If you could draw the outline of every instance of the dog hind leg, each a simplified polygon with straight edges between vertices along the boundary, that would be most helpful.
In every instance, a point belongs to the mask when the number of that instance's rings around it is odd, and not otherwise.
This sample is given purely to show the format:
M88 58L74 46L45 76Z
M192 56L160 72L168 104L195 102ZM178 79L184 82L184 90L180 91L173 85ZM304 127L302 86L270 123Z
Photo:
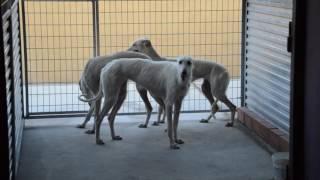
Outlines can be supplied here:
M116 103L112 109L112 110L109 116L108 117L109 124L111 131L111 135L113 140L121 140L123 139L119 136L115 136L114 129L114 121L117 113L124 101L126 97L127 91L127 84L126 82L123 86L122 84L120 91L119 96L116 102Z
M163 108L163 114L161 122L160 120L159 123L165 123L166 112L165 109L165 105L161 105L162 110Z
M94 107L95 113L95 117L92 128L91 130L88 130L84 133L89 134L94 134L95 132L95 126L100 112L101 100L100 98L100 100L96 100L95 103Z
M231 122L228 122L226 125L226 127L232 127L234 124L235 115L236 111L236 106L226 97L228 96L223 95L225 96L219 97L220 102L221 101L230 109L231 113Z
M152 111L152 106L148 98L147 94L147 90L143 88L142 88L137 85L137 88L138 92L144 103L147 111L147 116L144 124L141 124L137 127L142 128L147 128L151 115Z
M211 93L211 89L210 84L208 80L204 79L203 83L201 87L201 89L206 98L209 100L211 107L215 101L215 100ZM205 119L201 119L200 122L203 123L208 123L211 118L213 117L212 113L210 113L208 117ZM216 104L214 108L218 110L218 106Z
M161 116L163 111L165 111L165 109L164 106L165 106L163 102L160 98L154 97L155 100L158 104L159 105L158 110L158 114L157 121L153 122L152 126L153 125L154 126L158 126L161 122L162 124L161 120ZM163 115L165 116L165 112L164 113Z
M108 112L111 108L114 103L114 98L108 98L110 99L105 99L103 107L100 114L96 117L98 117L96 123L95 127L96 131L96 144L101 145L105 143L101 140L100 135L100 130L101 124L104 118L104 117Z
M155 126L159 126L159 124L161 120L161 116L163 113L163 109L159 104L158 108L158 112L157 121L154 121L152 125Z

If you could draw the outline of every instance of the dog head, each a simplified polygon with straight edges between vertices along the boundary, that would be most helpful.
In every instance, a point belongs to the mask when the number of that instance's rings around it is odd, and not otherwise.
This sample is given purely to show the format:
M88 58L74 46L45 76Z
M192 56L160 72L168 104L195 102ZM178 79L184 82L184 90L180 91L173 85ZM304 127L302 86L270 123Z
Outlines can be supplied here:
M191 81L192 75L192 69L193 67L192 58L187 56L182 56L177 58L178 73L182 81L182 82Z
M132 44L128 49L128 51L139 52L145 54L149 56L153 59L156 58L160 58L160 57L153 47L151 41L149 39L145 38L140 38L133 42Z

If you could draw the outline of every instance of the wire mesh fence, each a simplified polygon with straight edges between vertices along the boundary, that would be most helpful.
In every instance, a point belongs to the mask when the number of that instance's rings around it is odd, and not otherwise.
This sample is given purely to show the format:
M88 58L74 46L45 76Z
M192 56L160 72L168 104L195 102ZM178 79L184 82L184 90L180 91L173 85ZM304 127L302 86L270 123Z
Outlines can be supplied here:
M96 55L105 55L120 51L126 50L136 38L145 37L150 39L154 47L161 56L174 58L179 55L189 55L197 59L203 59L213 61L224 65L228 70L232 78L228 91L228 96L238 107L240 103L241 37L241 0L106 0L80 1L49 0L43 1L23 0L25 21L24 26L26 31L25 38L27 42L25 49L27 53L26 63L28 110L29 114L65 113L85 112L89 107L84 103L78 101L79 90L78 83L80 75L87 61ZM201 81L197 81L190 89L182 107L182 111L209 111L210 105L199 89ZM144 113L145 109L142 101L136 91L132 81L128 87L128 96L119 113ZM151 102L156 108L156 102Z

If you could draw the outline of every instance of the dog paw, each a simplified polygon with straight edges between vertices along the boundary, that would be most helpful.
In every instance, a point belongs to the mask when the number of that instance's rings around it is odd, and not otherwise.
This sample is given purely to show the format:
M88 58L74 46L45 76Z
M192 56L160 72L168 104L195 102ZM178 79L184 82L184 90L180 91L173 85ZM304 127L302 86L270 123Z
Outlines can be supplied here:
M123 140L122 139L122 137L118 136L115 136L111 139L117 141Z
M147 125L143 124L141 124L137 127L142 128L147 128Z
M99 145L104 145L105 143L100 139L98 140L96 140L96 144Z
M81 124L80 124L75 127L80 128L82 129L85 128L85 125Z
M84 132L87 134L94 134L96 132L93 130L88 130Z
M176 144L171 144L170 147L170 149L177 150L181 148Z
M184 144L184 141L180 139L178 139L174 141L178 144Z
M166 122L163 120L158 122L164 124Z
M199 121L201 122L199 123L209 123L209 120L205 119L203 119Z
M155 121L155 123L154 121L152 125L155 126L159 126L159 123Z
M224 126L229 127L233 127L233 123L229 122Z

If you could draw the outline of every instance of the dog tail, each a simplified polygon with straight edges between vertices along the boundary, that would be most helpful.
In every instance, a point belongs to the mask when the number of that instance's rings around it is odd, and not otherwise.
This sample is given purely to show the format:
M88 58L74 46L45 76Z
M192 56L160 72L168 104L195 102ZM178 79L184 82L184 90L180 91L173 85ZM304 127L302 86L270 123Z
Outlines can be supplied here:
M99 88L99 92L98 93L95 97L88 99L82 98L86 96L84 95L79 95L78 98L80 101L85 102L90 102L95 101L101 98L103 94L102 92L102 88Z
M87 100L87 95L86 94L82 94L78 96L78 100L83 101L81 102L86 102Z

